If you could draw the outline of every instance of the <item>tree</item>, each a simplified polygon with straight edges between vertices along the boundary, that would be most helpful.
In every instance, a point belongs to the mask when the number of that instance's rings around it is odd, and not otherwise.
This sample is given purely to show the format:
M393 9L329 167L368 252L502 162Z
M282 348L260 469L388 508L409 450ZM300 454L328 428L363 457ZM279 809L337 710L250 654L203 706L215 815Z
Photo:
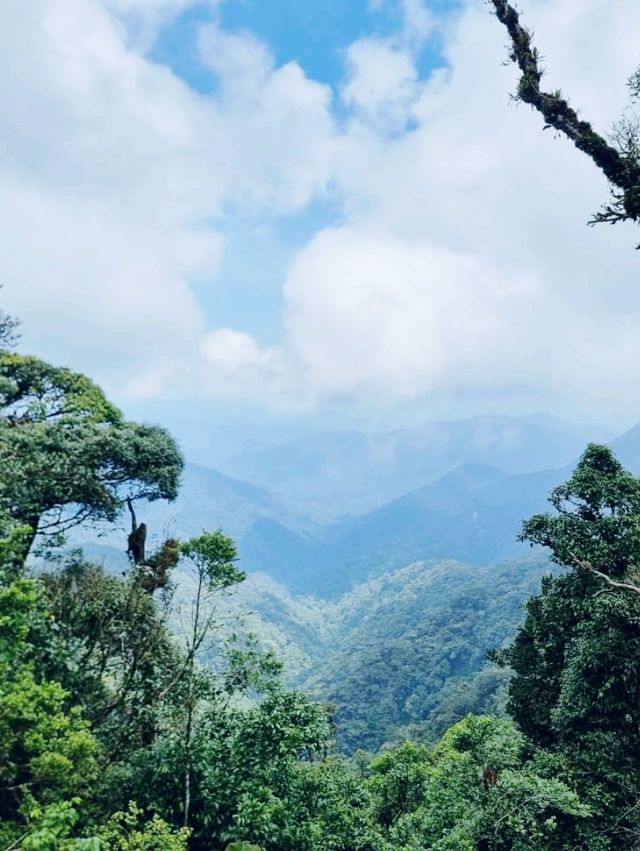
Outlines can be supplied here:
M30 835L41 816L43 807L67 804L80 793L85 792L96 775L98 746L78 705L69 702L69 696L59 683L43 677L38 665L38 645L46 635L46 612L38 583L31 579L5 579L0 584L0 840L13 848L13 840Z
M542 115L546 127L552 127L571 141L577 148L588 156L607 178L611 188L611 201L591 219L592 224L601 222L612 223L628 220L640 223L640 123L636 115L629 113L617 124L609 141L594 130L590 123L581 119L560 91L546 92L541 86L544 71L540 64L540 56L532 41L532 33L521 24L519 12L506 0L489 0L496 16L508 32L511 44L510 59L517 64L521 73L515 99L528 104ZM640 95L640 69L628 80L632 101L636 101Z
M564 575L544 578L541 593L527 602L525 619L510 649L497 656L515 672L510 684L508 709L520 728L538 748L561 756L569 783L584 790L598 825L588 847L631 849L640 835L638 796L640 777L636 754L640 753L640 596L618 587L640 561L640 481L625 470L606 446L589 445L570 479L552 492L550 500L555 513L534 516L524 524L522 539L548 548L552 559L569 569ZM598 572L615 585L581 565L598 565Z
M12 348L16 343L18 339L18 330L20 322L0 308L0 350Z
M51 624L55 630L50 645L41 647L42 662L48 676L60 682L82 702L94 733L101 742L106 761L112 763L126 758L133 749L147 745L153 740L157 724L156 717L165 695L182 669L183 661L166 622L168 613L147 590L145 575L133 568L124 576L109 575L102 567L90 564L79 553L72 553L58 569L44 571L40 577Z
M184 667L186 678L186 712L184 732L184 825L189 826L191 799L192 761L191 746L197 696L197 674L195 666L198 654L207 649L204 643L209 635L215 620L214 602L216 595L244 579L245 575L234 566L238 554L232 540L220 532L206 533L182 543L181 552L187 562L187 570L195 584L189 624L185 630L186 656Z
M85 376L66 369L52 366L38 359L0 350L0 465L4 473L0 485L0 506L13 520L31 528L22 555L26 557L36 536L58 536L73 526L88 521L115 520L127 500L171 500L176 497L183 461L175 442L163 428L126 421L120 411L107 400L103 392Z
M198 776L197 804L202 838L219 837L223 844L243 839L258 844L268 851L335 851L341 848L360 848L347 842L334 845L313 842L314 829L311 823L321 816L322 798L329 790L304 773L304 769L322 763L331 741L331 730L326 710L301 693L274 690L250 708L229 708L221 713L219 704L212 703L200 719L193 741L194 769ZM205 850L209 846L204 842L195 848Z
M579 821L588 815L588 810L566 784L546 774L543 768L528 758L527 743L510 720L483 716L469 716L449 729L432 752L407 744L373 761L371 784L385 820L389 850L419 851L538 851L573 847L556 842L558 824L564 820Z

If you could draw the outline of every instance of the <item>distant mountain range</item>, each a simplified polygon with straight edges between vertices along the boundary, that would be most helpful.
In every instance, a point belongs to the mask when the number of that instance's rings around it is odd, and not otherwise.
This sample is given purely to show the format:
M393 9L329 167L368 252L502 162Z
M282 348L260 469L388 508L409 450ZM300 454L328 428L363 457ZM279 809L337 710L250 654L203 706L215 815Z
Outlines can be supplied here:
M496 467L508 474L526 473L561 467L571 462L589 441L607 439L610 435L593 426L577 426L552 417L538 415L525 417L485 416L446 422L435 422L420 427L375 434L356 432L326 432L314 434L281 445L243 453L220 465L224 473L278 494L282 502L324 524L348 515L364 514L406 493L434 481L456 467L471 464L482 464Z
M255 633L263 647L272 649L284 661L287 680L334 704L339 744L348 752L402 737L407 728L427 740L468 712L499 711L504 699L507 673L486 665L486 651L511 639L521 618L523 601L537 590L540 576L550 568L545 556L516 541L523 519L548 508L549 491L567 478L587 442L600 437L546 418L511 419L500 417L461 421L372 439L356 433L326 434L237 458L223 473L191 464L186 466L181 493L176 503L139 505L138 514L158 541L168 535L186 537L220 527L235 538L248 580L236 589L219 611L229 633ZM111 567L126 567L126 516L120 530L98 539L92 530L77 530L72 543ZM640 473L640 424L610 443L623 465ZM190 587L177 576L178 593L188 597ZM231 467L252 479L250 483L228 475Z
M453 559L484 566L503 558L523 555L528 549L516 540L523 520L534 513L546 510L549 490L566 479L585 444L583 428L571 433L569 425L544 418L511 419L497 416L434 426L432 443L428 444L425 431L396 433L395 455L364 467L365 435L329 434L293 444L288 454L283 447L250 454L254 479L261 478L280 488L279 492L188 463L179 499L174 504L154 503L138 510L157 540L169 534L186 537L207 529L222 528L237 540L243 568L269 574L293 592L336 598L365 580L420 560ZM380 483L391 468L391 492L408 473L411 455L421 475L451 465L442 473L370 511L321 524L313 506L313 497L296 499L283 493L287 481L311 495L324 488L328 494L333 469L340 471L340 465L331 454L335 450L337 459L350 457L350 475L366 490L366 479ZM123 523L122 533L97 540L91 531L74 535L74 544L83 546L88 554L114 564L125 565L126 529ZM640 424L610 443L622 462L634 471L640 470ZM525 469L550 459L563 462L540 470ZM344 471L335 474L338 489L347 478ZM282 458L282 478L277 475L276 457ZM256 473L261 458L266 460L261 477ZM469 463L455 464L457 459L472 459Z

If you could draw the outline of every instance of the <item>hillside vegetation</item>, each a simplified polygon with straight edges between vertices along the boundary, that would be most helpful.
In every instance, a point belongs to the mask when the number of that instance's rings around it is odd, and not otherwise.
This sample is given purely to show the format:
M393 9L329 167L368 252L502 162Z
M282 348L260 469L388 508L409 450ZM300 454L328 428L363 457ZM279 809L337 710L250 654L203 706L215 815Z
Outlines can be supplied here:
M221 625L228 631L255 636L261 649L273 652L283 662L286 681L335 706L334 720L339 748L349 753L361 748L373 750L402 733L403 726L420 727L420 737L434 739L448 726L442 719L458 720L471 711L497 710L502 706L506 683L505 674L487 663L487 653L509 641L523 618L523 604L539 587L540 577L552 569L546 558L529 558L487 567L466 565L452 561L419 563L367 581L334 602L309 596L297 598L265 575L250 575L225 601L220 612Z
M604 445L589 445L566 482L552 490L552 513L534 515L524 525L523 538L551 556L555 570L536 557L483 567L445 560L412 564L390 573L370 563L369 578L333 600L295 597L269 579L255 577L239 594L245 579L233 540L220 530L150 541L142 511L177 496L184 462L172 437L162 428L129 422L89 378L4 349L0 359L0 846L11 851L357 851L575 851L634 851L640 831L638 799L640 595L635 566L640 562L640 484ZM100 523L115 537L123 516L129 519L127 568L110 571L65 548L65 536L86 524ZM513 478L477 467L428 492L423 514L455 512L462 493L480 494ZM290 687L270 645L284 652ZM352 750L385 745L376 755Z

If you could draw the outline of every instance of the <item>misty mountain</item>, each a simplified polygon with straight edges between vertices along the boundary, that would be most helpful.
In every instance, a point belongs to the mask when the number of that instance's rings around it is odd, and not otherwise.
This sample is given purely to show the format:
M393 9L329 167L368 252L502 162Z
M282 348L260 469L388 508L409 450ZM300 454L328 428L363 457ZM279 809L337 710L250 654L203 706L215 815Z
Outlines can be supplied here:
M564 467L525 473L510 474L496 467L478 463L461 466L439 478L359 517L344 519L314 532L308 529L303 533L283 528L278 521L261 519L242 537L240 549L247 568L265 571L294 591L335 597L365 580L418 560L450 558L469 563L486 565L507 557L525 555L530 547L517 541L523 521L535 513L549 510L548 497L551 489L567 479L585 445L581 445L578 454ZM637 475L640 471L640 424L610 443L621 462Z
M342 594L361 582L418 560L451 559L485 566L505 557L525 554L529 547L516 541L523 521L533 513L546 510L549 490L570 475L570 468L510 476L496 468L483 465L467 465L450 472L435 482L411 492L363 516L333 524L314 535L283 530L275 521L259 521L240 541L240 551L247 568L265 571L294 591L332 597Z
M355 431L318 433L276 446L242 453L222 464L221 469L229 475L278 493L285 503L322 522L333 520L345 515L363 514L440 477L456 467L476 463L494 466L510 474L562 467L579 455L587 442L608 438L598 427L576 426L558 419L540 415L524 417L486 416L447 422L434 422L420 427L377 434L367 434Z
M147 522L153 542L169 534L187 537L205 529L222 528L236 539L243 569L266 573L296 593L310 593L335 598L364 581L418 560L453 559L484 566L503 558L527 553L529 547L516 541L523 521L533 513L547 510L549 490L566 479L583 447L582 443L569 465L545 470L513 474L494 465L477 462L456 467L445 474L362 515L349 517L321 526L293 508L293 500L287 501L261 487L194 464L187 464L181 493L175 504L156 503L138 508L139 518ZM125 565L126 520L124 516L121 536L110 535L97 541L90 530L74 537L74 543L84 545L88 555L119 565ZM640 471L640 426L636 426L610 443L622 462L635 472ZM512 451L493 443L495 453L504 457Z
M236 480L215 470L190 463L186 463L178 499L174 502L139 503L136 507L137 519L146 523L149 531L148 543L150 547L169 536L184 538L199 534L204 530L221 529L238 541L263 521L272 521L287 534L296 537L304 529L315 526L309 521L285 507L277 497L260 487ZM76 529L70 537L72 546L81 546L87 555L114 566L125 566L129 517L125 511L118 527L108 526L105 533L101 527Z

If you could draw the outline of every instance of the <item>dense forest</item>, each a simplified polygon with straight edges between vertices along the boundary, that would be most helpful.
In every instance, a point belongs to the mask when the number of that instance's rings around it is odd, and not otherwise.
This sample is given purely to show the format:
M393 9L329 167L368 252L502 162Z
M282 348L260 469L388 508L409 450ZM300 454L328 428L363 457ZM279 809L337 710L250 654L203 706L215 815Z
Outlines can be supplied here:
M640 482L623 468L608 447L590 444L567 482L551 492L552 513L533 516L523 527L522 539L545 548L557 567L544 578L540 592L529 598L521 627L514 621L517 563L508 564L492 578L492 595L453 563L403 570L389 586L389 602L404 588L404 625L387 645L366 645L356 629L331 673L335 695L346 689L361 696L351 718L334 718L335 706L283 686L280 661L253 642L221 627L217 609L227 592L244 581L233 541L218 529L184 540L169 538L149 553L138 505L177 497L183 461L175 441L161 428L127 421L89 378L15 352L15 322L3 315L0 369L0 438L2 530L0 612L0 841L2 849L264 849L268 851L419 851L429 849L631 849L637 847L640 828L638 801L640 597L633 568L640 559ZM128 570L113 573L64 546L65 535L78 524L115 522L123 512L130 521ZM379 583L361 634L393 634L394 606L384 607L385 583ZM432 635L421 635L420 582L441 582ZM496 647L489 667L468 651L473 643L480 657L489 643ZM378 754L353 748L387 740ZM353 667L357 653L370 654L363 665ZM343 732L336 745L335 721Z
M277 506L256 489L250 498L264 503L267 536L253 540L255 557L267 559L270 542L280 535L295 559L324 545L339 571L323 578L327 598L292 599L275 583L245 575L234 539L220 527L157 538L154 509L178 499L186 465L176 439L160 426L128 420L89 377L20 352L18 320L0 310L0 851L637 851L640 844L640 481L606 444L589 443L560 485L550 479L549 510L531 512L520 528L520 543L534 548L529 558L517 557L491 534L533 502L528 488L487 466L464 470L342 525L325 538L280 526ZM539 55L516 10L507 0L492 0L490 4L510 38L510 58L521 71L516 96L591 159L608 180L613 194L593 222L640 221L640 124L626 117L608 141L582 120L561 93L544 91ZM101 559L97 527L121 553L117 567ZM461 525L470 511L482 520L482 536ZM629 81L633 101L640 97L640 74ZM300 575L298 590L309 592L309 575ZM326 492L318 497L318 513L327 512ZM389 520L401 508L404 527Z

